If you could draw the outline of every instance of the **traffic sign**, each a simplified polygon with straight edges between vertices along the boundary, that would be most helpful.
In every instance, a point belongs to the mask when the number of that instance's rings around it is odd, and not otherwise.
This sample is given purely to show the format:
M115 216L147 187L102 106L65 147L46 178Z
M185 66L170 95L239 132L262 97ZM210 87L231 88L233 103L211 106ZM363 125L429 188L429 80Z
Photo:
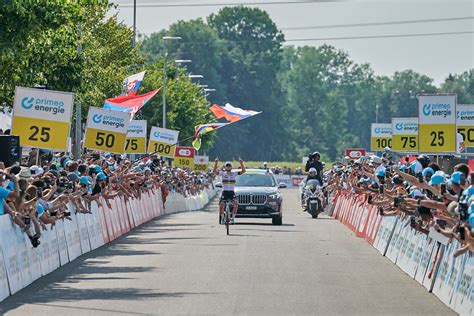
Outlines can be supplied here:
M464 142L465 147L474 147L474 104L470 104L464 105L458 104L456 107L456 111L457 113L456 118L457 132L463 136Z
M208 171L209 157L207 156L195 156L194 159L194 170L200 172L206 172Z
M362 156L366 156L366 150L363 148L347 148L345 151L345 156L348 157L353 160L359 159Z
M89 110L85 134L84 147L90 149L113 153L122 154L124 151L128 127L130 122L128 113L98 108L90 107Z
M178 146L176 149L175 157L174 162L175 167L188 168L194 168L194 163L195 149L192 147L183 147Z
M419 103L419 151L427 153L456 153L456 95L421 95L418 97Z
M57 91L37 89L30 88L16 87L13 109L13 117L11 134L20 136L20 146L32 147L62 151L67 151L74 95L71 93Z
M418 118L392 118L392 150L396 151L409 152L418 152Z
M130 154L146 154L146 144L147 120L132 120L129 125L126 137L125 153Z
M383 151L386 146L391 148L392 144L392 127L390 123L387 124L383 123L372 123L371 128L371 151Z
M163 156L163 157L174 158L175 154L176 145L178 140L179 131L166 129L153 126L151 129L150 134L148 148L148 152Z

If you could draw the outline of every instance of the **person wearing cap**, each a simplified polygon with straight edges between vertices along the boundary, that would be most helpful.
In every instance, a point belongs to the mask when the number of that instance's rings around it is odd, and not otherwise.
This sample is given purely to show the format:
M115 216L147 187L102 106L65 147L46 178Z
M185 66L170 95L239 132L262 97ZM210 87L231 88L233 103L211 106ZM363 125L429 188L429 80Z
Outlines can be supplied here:
M0 169L0 216L6 214L4 213L9 213L10 209L11 208L5 207L7 203L6 201L10 198L16 198L20 197L20 193L18 181L16 177L11 175L8 173L6 173L4 169ZM5 180L9 180L14 183L13 184L13 190L9 190L9 189L3 187L3 182L4 184ZM13 216L15 214L9 214Z

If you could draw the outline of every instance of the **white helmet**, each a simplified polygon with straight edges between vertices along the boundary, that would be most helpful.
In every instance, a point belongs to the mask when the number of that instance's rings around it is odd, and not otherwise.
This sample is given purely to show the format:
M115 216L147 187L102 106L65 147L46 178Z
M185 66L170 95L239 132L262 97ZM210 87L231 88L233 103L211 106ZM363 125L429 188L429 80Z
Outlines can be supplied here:
M309 173L313 173L311 172L317 173L317 170L313 167L309 169Z

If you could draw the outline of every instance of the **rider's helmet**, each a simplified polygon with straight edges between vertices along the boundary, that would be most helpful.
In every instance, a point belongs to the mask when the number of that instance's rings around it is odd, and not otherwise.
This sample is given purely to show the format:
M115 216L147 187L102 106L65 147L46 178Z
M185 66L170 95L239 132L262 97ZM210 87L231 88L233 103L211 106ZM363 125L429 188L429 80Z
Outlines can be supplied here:
M231 170L232 168L232 163L229 161L227 161L224 165L227 170Z
M317 172L318 171L314 168L310 168L309 171L309 175L314 176L316 176Z
M312 155L313 157L314 158L320 159L320 153L316 151L315 152L314 151Z

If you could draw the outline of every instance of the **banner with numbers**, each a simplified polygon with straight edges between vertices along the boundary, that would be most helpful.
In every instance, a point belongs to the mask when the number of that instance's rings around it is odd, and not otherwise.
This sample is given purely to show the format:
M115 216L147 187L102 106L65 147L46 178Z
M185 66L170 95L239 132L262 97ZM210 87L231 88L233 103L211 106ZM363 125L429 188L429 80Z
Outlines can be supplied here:
M206 172L208 171L209 157L207 156L195 156L194 159L194 170L198 172Z
M426 153L456 153L456 95L421 95L418 97L419 103L419 151Z
M153 126L150 132L148 148L148 153L154 153L154 154L169 158L174 158L175 154L176 145L178 141L179 131L161 128Z
M392 118L392 150L396 151L409 152L418 152L418 118Z
M174 164L175 167L188 168L194 168L194 163L195 149L192 147L185 147L177 146L176 149Z
M126 137L125 153L130 154L146 154L146 142L147 124L147 120L132 120L129 125Z
M87 124L84 140L84 148L119 154L123 154L125 147L127 133L130 120L128 113L92 107L90 107L88 115Z
M371 151L383 151L385 147L392 147L392 126L390 123L384 124L386 123L372 123L371 128Z
M463 136L464 142L465 147L474 147L474 104L457 104L456 109L457 113L456 118L457 132Z
M23 146L62 151L67 151L73 104L74 95L71 93L48 90L30 88L16 87L13 109L13 117L11 134L20 136L20 145Z

